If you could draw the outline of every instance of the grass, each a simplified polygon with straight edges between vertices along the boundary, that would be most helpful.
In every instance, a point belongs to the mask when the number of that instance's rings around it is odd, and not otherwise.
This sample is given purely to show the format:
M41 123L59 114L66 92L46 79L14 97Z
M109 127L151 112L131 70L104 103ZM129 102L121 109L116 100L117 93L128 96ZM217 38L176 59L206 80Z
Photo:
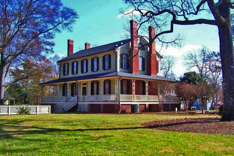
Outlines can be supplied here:
M213 117L216 115L207 115L169 114L165 114L159 113L157 114L62 114L40 115L22 115L0 116L0 155L34 155L32 156L41 155L234 155L234 135L205 134L200 134L180 132L163 131L145 128L141 124L151 121L190 117Z

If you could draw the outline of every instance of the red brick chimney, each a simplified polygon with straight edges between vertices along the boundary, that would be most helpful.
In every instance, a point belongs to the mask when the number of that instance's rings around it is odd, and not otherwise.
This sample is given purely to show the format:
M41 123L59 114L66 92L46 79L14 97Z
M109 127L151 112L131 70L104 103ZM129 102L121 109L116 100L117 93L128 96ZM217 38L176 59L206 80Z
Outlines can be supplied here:
M69 56L73 54L73 40L70 40L69 38L68 43L68 47L67 56Z
M157 75L157 62L156 53L155 44L155 40L152 39L155 37L155 28L151 26L149 26L148 30L149 28L149 53L147 57L147 74L150 75Z
M130 66L130 72L135 74L139 74L139 60L138 43L138 23L136 21L132 20L130 21L130 25L131 41L131 48L130 61L131 59Z
M85 43L85 49L90 49L91 46L90 43Z

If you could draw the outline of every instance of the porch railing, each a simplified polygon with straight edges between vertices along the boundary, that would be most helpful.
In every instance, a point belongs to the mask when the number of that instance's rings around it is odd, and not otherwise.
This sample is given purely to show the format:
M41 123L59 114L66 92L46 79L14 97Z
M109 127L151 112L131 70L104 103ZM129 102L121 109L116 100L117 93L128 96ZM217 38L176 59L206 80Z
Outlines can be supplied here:
M156 102L158 101L158 97L154 95L135 95L121 94L119 99L116 95L111 94L113 95L92 95L82 96L78 96L78 101L81 102L94 102L111 101L119 101L117 100L124 101L145 101ZM74 97L42 97L42 102L77 102L77 98L76 96ZM169 102L178 102L178 99L179 98L171 96L173 97L169 97L164 101Z

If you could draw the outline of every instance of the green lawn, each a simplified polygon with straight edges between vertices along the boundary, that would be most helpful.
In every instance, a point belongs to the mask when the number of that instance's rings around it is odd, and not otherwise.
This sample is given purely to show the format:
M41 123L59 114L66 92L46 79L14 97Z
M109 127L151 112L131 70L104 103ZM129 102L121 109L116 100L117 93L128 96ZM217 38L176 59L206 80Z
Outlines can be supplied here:
M145 128L141 124L149 121L162 120L167 119L191 117L199 117L212 116L210 115L196 115L174 114L156 114L62 114L40 115L22 115L0 116L0 155L30 155L34 156L39 155L234 155L234 135L200 134L178 132L164 131Z

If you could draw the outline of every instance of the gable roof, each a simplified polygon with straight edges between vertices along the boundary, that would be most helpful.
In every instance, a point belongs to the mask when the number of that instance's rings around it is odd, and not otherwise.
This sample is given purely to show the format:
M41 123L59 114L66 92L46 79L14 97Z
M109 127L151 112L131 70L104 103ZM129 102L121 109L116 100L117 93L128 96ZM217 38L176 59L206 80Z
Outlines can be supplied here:
M87 56L100 53L103 52L114 50L119 47L131 41L131 39L127 39L123 40L107 44L95 47L88 49L81 50L73 54L58 61L59 62L60 62L73 59Z

